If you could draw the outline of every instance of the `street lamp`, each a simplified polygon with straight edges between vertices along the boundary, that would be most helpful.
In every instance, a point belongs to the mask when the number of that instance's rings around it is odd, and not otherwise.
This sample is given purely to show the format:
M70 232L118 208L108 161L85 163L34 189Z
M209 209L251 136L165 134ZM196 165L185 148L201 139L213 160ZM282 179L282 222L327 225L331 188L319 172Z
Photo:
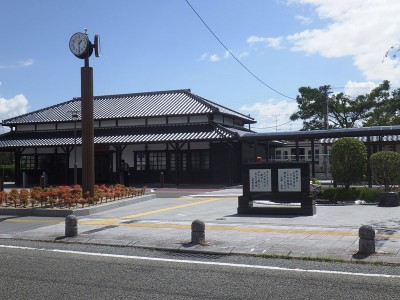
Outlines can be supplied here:
M77 127L78 111L71 111L71 116L74 121L74 185L77 185L77 147L76 143L77 135Z

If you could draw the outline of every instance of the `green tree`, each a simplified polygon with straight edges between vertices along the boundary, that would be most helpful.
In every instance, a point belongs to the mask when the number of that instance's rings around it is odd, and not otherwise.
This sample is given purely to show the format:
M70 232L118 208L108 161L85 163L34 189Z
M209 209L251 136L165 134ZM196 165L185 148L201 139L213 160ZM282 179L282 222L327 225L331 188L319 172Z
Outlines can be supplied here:
M400 89L397 89L390 92L391 87L389 81L384 81L383 83L373 90L372 90L370 94L366 96L368 100L374 103L374 109L369 113L367 115L363 123L363 126L375 126L396 125L400 124Z
M298 111L290 116L291 121L303 120L303 126L302 130L313 130L324 129L324 116L326 113L326 105L328 105L328 117L330 125L330 128L351 128L356 126L356 123L365 118L374 106L375 104L370 97L364 96L359 96L353 99L343 93L335 94L331 94L329 84L318 88L304 87L299 88L299 92L300 94L296 99L298 106Z
M324 117L324 107L326 99L331 86L327 86L322 86L318 88L304 87L300 87L299 90L300 95L296 97L296 99L298 106L298 111L290 116L291 121L295 121L299 119L303 120L303 126L302 130L310 130L323 129L324 127L323 121Z
M378 183L384 186L385 191L389 191L393 185L400 183L400 153L395 152L391 151L383 151L375 153L371 157L371 168L373 177L376 181Z
M343 184L347 190L352 183L362 180L366 170L367 154L366 148L363 142L355 138L345 137L337 140L332 144L330 158L333 179L339 184Z

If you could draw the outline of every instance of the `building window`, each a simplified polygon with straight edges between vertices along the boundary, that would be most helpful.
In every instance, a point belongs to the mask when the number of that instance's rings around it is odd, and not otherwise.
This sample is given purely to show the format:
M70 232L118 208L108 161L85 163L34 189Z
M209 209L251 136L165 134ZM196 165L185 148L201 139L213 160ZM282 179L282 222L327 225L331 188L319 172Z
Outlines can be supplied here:
M177 169L177 161L176 157L181 157L180 158L180 162L179 160L180 166L180 170L185 171L187 170L187 154L185 153L179 153L179 155L177 156L175 152L174 152L170 154L170 170L172 171L176 171Z
M166 168L166 152L150 152L149 155L149 169L152 170L165 170Z
M20 166L21 170L34 170L35 168L35 156L33 155L22 155L20 159Z
M38 160L38 170L46 171L50 171L51 169L51 157L48 155L39 155L37 156Z
M319 150L315 150L315 160L318 161L319 161L320 157L319 158L320 153Z
M276 150L276 159L281 159L282 158L281 154L281 150Z
M307 152L307 159L310 160L312 159L312 152L313 151L309 150Z
M136 170L141 171L147 170L146 169L146 152L136 152L135 155L136 166Z
M288 158L288 151L284 151L283 157L286 161Z
M209 151L193 151L191 154L191 162L192 170L208 170L209 168Z

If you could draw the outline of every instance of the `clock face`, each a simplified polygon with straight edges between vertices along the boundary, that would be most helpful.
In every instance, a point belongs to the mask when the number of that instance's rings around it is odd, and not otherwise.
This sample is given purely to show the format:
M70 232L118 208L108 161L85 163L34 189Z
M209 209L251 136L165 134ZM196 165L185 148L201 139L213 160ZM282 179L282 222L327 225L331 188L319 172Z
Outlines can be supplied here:
M89 41L87 35L83 33L79 32L73 35L70 40L69 45L71 52L76 56L80 58L82 58L87 51L89 47Z

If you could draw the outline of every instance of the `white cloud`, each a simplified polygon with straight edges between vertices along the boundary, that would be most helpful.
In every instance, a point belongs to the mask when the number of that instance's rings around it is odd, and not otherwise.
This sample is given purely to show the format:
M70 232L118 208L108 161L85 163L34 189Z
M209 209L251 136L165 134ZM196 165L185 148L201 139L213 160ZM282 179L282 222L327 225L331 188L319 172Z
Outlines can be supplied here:
M222 54L215 54L217 53L211 54L207 53L207 52L202 54L198 60L201 61L218 62L222 60L230 58L231 54L230 55L229 51L226 51ZM239 59L240 58L250 55L246 52L242 52L238 54Z
M209 56L209 61L212 62L217 62L221 60L221 57L216 54L213 54Z
M12 98L8 99L2 98L0 96L0 119L2 120L10 118L19 115L27 113L28 109L28 101L25 97L24 95L20 94Z
M363 95L368 93L373 89L378 86L377 84L371 81L365 82L354 82L350 80L351 81L347 81L346 86L345 84L344 94L348 95L352 97L355 97L359 95Z
M30 58L27 60L19 62L20 65L23 66L30 66L34 64L34 60Z
M251 127L257 132L270 131L290 131L299 130L302 126L302 121L291 122L289 118L291 114L295 113L298 109L296 102L290 102L286 100L277 101L272 99L261 102L257 102L251 105L247 106L243 106L239 109L242 113L246 114L250 114L258 122Z
M264 44L268 47L275 48L282 48L282 45L283 37L279 37L275 38L271 37L262 37L254 36L255 35L248 37L247 42L250 46L251 47L255 45L256 44L260 43Z
M307 25L312 23L312 22L311 18L300 15L297 15L296 17L295 15L295 19L300 21L302 24Z
M382 64L382 59L388 49L394 44L398 43L400 38L400 27L397 23L400 12L400 2L391 0L356 0L336 1L314 0L291 0L291 3L306 4L313 6L320 19L328 20L329 24L323 27L295 33L287 36L287 40L293 44L292 50L305 52L309 54L317 54L329 58L350 56L353 60L354 64L362 73L367 81L381 81L388 78L394 85L400 86L400 66L398 61L389 58Z
M22 61L20 61L14 64L6 65L0 65L0 69L7 69L12 68L27 67L32 66L34 64L34 60L30 58L29 59Z
M242 51L244 52L239 53L238 57L239 59L249 56L250 53L246 51Z

